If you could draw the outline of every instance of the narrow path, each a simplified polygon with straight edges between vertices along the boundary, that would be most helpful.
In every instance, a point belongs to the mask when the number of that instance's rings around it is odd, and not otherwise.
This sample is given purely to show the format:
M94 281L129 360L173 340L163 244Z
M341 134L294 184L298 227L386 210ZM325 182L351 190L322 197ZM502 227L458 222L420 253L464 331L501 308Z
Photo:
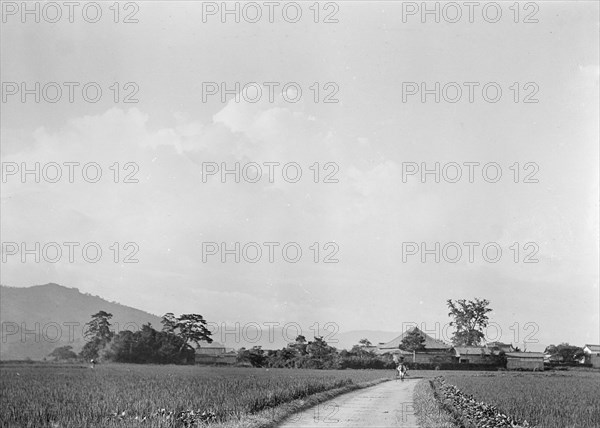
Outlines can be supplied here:
M416 421L413 410L413 390L418 380L413 379L409 380L399 381L394 380L382 383L375 386L350 392L293 415L283 421L279 428L288 428L329 427L334 428L357 427L365 428L386 427L417 427Z

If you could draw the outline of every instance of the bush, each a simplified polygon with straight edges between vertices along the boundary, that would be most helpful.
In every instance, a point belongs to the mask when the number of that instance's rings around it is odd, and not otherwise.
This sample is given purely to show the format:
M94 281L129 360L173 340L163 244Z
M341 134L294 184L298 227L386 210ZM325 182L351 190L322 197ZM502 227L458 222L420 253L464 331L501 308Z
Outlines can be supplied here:
M502 366L495 364L483 364L449 363L421 363L405 362L409 369L414 370L452 370L475 371L496 371L502 368Z

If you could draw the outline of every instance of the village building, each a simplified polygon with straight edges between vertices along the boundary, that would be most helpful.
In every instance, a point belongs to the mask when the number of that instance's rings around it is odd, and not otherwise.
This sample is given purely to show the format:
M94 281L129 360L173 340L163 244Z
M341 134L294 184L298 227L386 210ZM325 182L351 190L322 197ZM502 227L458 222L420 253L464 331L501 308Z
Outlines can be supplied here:
M510 352L506 353L507 365L507 369L512 370L530 370L537 371L537 370L544 371L544 353L540 352Z
M493 364L497 362L493 357L492 351L489 347L471 346L455 346L453 349L456 362L463 364Z
M508 344L495 341L497 342L491 342L487 344L487 347L491 350L493 354L497 354L501 352L507 353L510 352L515 352L515 348L511 345L513 344Z
M600 368L600 345L586 344L583 349L585 356L585 363L590 364L595 368Z
M404 361L408 362L423 363L431 363L435 364L453 361L452 347L440 340L434 338L425 333L417 327L412 327L394 339L388 342L379 344L377 353L381 355L388 354L398 354L404 357ZM420 351L410 352L400 350L400 346L404 337L416 330L424 339L424 349Z
M204 344L196 348L195 353L195 364L215 364L232 365L237 362L237 354L234 348L227 348L218 342L214 342L210 344Z

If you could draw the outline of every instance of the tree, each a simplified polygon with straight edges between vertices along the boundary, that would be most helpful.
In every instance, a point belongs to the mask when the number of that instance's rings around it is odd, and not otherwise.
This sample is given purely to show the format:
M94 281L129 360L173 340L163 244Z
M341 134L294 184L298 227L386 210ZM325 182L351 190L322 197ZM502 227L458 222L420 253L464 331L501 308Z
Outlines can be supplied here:
M72 351L72 346L68 345L66 346L59 347L53 350L49 355L50 357L54 357L55 360L66 360L78 358L76 353Z
M140 331L133 332L126 330L114 336L109 348L104 352L103 357L112 361L128 363L153 364L170 364L193 363L195 356L194 350L190 348L186 349L184 353L179 352L182 345L185 345L183 339L173 334L154 330L150 324L145 324Z
M268 356L269 358L269 365L272 367L287 367L285 368L295 367L298 356L297 351L292 347L288 346L280 350L275 351L272 355Z
M306 355L306 347L308 346L306 342L306 337L305 337L300 334L296 337L296 341L292 343L290 343L287 347L293 349L299 356L304 355Z
M453 335L452 340L454 345L476 346L481 344L484 335L482 330L488 325L488 320L487 313L493 309L487 308L490 302L486 299L481 300L477 298L474 301L461 299L454 302L450 299L446 301L450 310L448 316L455 318L449 325L457 327Z
M113 315L104 311L100 311L93 315L91 321L85 324L86 328L85 327L84 335L86 339L91 340L95 339L106 342L110 341L114 333L110 329L111 325L109 321Z
M399 346L400 349L409 352L420 351L425 349L425 338L417 328L414 328L405 334Z
M110 329L111 325L109 321L113 315L104 311L100 311L97 313L92 315L92 320L85 324L84 336L88 341L84 346L80 354L80 356L86 359L93 359L98 358L100 350L107 346L115 333Z
M360 339L359 342L358 342L361 347L368 347L372 346L372 343L366 338L362 338L364 339Z
M568 363L572 363L578 361L585 355L583 350L581 347L570 345L567 343L562 343L556 346L552 344L546 348L544 352L550 354L551 356L558 357L559 361Z
M309 342L306 347L307 354L301 360L302 367L309 368L315 368L320 369L324 368L331 369L338 368L338 358L337 350L333 347L327 344L327 342L320 336L316 336L313 341Z
M162 331L168 333L173 333L176 328L177 320L173 313L166 313L162 318L161 322L163 325Z
M161 323L163 324L163 332L170 334L174 334L184 340L179 350L182 353L185 347L190 347L190 343L194 343L197 347L202 342L212 343L211 333L206 327L206 322L202 316L198 314L183 314L176 318L172 313L168 313L163 316Z
M371 358L374 354L373 350L367 349L373 345L368 339L364 338L359 340L358 344L353 346L350 351L350 355L351 354L360 358Z
M254 367L263 367L267 361L267 357L264 351L261 346L254 346L249 350L244 348L240 348L238 352L237 358L238 362L243 363L250 363Z

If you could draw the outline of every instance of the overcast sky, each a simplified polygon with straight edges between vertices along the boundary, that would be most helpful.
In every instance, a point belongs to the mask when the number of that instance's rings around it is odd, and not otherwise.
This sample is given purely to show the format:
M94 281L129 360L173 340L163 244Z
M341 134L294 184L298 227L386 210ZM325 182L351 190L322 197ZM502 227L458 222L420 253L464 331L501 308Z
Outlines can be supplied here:
M266 7L259 23L221 21L220 14L203 17L200 2L139 2L139 10L120 10L119 21L132 12L139 23L115 23L106 2L101 21L91 25L76 9L73 22L21 22L20 12L3 15L2 35L2 242L21 244L79 242L71 263L65 252L57 263L4 253L1 280L3 285L24 286L54 282L157 314L195 312L217 322L336 322L342 331L358 329L400 331L403 322L425 323L426 328L449 321L445 300L477 297L491 300L491 319L502 328L501 340L520 343L528 333L542 345L566 341L580 345L599 342L598 223L599 85L598 2L538 2L539 10L520 10L517 24L509 3L502 3L502 18L488 23L478 8L469 24L467 7L458 23L446 23L455 13L448 9L438 25L432 16L408 15L403 22L401 2L349 2L321 8L318 20L337 19L339 23L316 23L309 3L303 3L300 22L288 23L277 8L270 24ZM78 166L71 184L66 165L57 184L9 171L36 163L97 162L103 175L97 183L85 182ZM213 255L203 262L203 244L260 242L264 253L256 264ZM206 174L207 162L263 165L263 177L257 184ZM256 95L250 87L237 103L233 96L207 95L205 82L225 83L228 89L254 81L262 85L263 95L258 102L247 102ZM462 258L451 264L456 246L449 246L437 264L434 255L406 254L411 242L426 243L428 250L454 241L462 246ZM457 170L450 164L437 184L433 175L403 175L416 164L434 168L435 162L461 164L463 177L451 184ZM29 88L57 81L64 91L54 104L45 100L56 96L51 84L37 104L32 94L21 100L21 81ZM98 263L85 262L80 249L87 242L97 242L104 252ZM302 167L302 178L294 184L283 179L281 166L291 161ZM431 89L451 82L437 104L433 95L408 94L423 82ZM282 259L281 247L291 241L302 249L302 259L295 264ZM103 90L98 103L84 101L80 88L92 81ZM485 261L481 250L487 242L503 248L498 262ZM498 86L503 92L498 102L486 101L481 88L490 82L489 100ZM499 164L503 176L494 184L495 168L482 177L483 164ZM279 162L271 183L264 162ZM278 242L272 264L264 242ZM66 82L79 82L70 104ZM272 103L265 82L278 82ZM478 162L470 184L466 162ZM136 250L137 263L123 263L124 256ZM466 242L478 242L470 262ZM450 102L458 85L464 91L458 102ZM314 183L314 163L319 162L319 183ZM473 82L473 103L464 82ZM314 242L319 243L318 263L314 263ZM118 184L114 180L114 163L119 162ZM139 183L123 183L127 172ZM115 264L114 241L121 247ZM335 249L334 263L323 263ZM138 103L123 103L128 93ZM339 182L323 182L328 173ZM119 102L115 103L115 85L119 86ZM523 23L527 15L538 23Z

